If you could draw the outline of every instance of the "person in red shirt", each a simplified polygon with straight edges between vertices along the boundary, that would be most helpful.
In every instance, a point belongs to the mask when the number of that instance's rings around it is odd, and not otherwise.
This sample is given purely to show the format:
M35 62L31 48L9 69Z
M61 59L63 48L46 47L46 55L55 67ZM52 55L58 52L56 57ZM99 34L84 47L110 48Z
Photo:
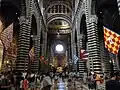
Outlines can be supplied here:
M23 81L23 88L24 90L28 90L29 86L29 83L26 77Z

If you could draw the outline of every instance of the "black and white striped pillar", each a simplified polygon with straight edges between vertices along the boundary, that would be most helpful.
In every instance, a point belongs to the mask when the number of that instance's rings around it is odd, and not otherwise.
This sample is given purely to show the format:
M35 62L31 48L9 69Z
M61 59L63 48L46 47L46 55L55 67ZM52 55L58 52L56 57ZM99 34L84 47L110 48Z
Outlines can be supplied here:
M16 67L16 71L18 71L22 72L27 71L29 67L28 68L29 58L29 54L30 40L31 26L31 22L32 18L31 14L33 1L31 0L30 3L28 14L28 17L26 17L26 10L24 5L24 1L22 0L21 1L21 6L22 4L21 9L21 15L19 20L20 22L20 29L18 39L18 45L17 54Z
M108 50L106 49L103 42L105 41L101 40L100 43L100 48L101 54L102 68L103 72L106 72L107 73L111 71L110 66L110 59Z
M31 67L31 71L35 72L39 72L39 71L41 67L40 60L39 61L40 57L40 47L41 33L41 29L42 31L41 24L41 18L39 18L40 23L39 21L39 23L40 27L39 25L40 29L38 30L37 31L37 36L34 37L34 48L35 56L35 60L32 62Z
M89 22L87 22L87 29L88 43L88 50L90 54L89 55L90 67L91 71L98 72L96 73L101 73L102 72L101 61L100 47L100 43L98 34L97 25L97 18L94 14L89 20Z
M89 2L89 0L86 0L85 3L85 12L86 18L87 30L88 44L89 58L89 64L90 70L95 72L100 73L102 72L101 61L100 47L100 43L99 38L97 26L97 19L98 19L96 15L91 15L91 13L90 6L91 6Z
M85 61L81 60L80 57L80 49L82 49L83 38L83 34L82 33L79 37L79 50L78 51L79 55L78 68L79 73L82 74L86 71Z
M18 46L17 55L16 66L16 70L19 71L27 71L28 67L28 55L29 51L30 39L30 29L31 25L30 27L30 21L29 21L24 17L26 16L21 16L20 19L20 30L18 40Z

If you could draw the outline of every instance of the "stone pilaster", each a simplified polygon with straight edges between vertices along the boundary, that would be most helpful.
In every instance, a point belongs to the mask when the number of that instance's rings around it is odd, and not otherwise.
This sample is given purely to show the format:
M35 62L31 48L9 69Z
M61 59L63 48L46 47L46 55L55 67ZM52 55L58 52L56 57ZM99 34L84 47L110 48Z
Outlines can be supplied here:
M92 18L89 19L89 22L87 22L87 29L88 43L88 50L90 54L89 54L90 68L92 70L98 73L101 73L102 70L101 63L100 48L100 43L98 34L97 25L97 17L94 15L90 17Z
M71 57L70 57L72 60L73 67L72 67L74 70L74 40L73 36L74 38L73 32L72 30L71 35Z
M47 32L45 32L45 36L44 43L44 56L47 56L47 50L46 52L47 44Z
M21 16L20 19L20 30L18 40L18 46L17 55L16 66L16 70L19 71L27 71L28 67L28 56L30 41L30 27L31 27L29 23L30 23L29 20L26 19L25 16Z
M73 67L72 68L73 60L71 58L71 46L72 45L68 44L68 61L69 67L68 65L69 69L70 73L71 72Z
M76 43L74 43L74 53L76 56Z

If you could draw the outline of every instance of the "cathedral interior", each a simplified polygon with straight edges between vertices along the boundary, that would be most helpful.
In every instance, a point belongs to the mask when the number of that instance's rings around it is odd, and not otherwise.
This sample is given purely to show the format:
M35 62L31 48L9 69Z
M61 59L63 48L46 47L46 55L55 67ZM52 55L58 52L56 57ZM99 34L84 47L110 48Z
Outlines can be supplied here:
M82 73L92 71L99 73L103 73L104 72L108 73L112 70L118 70L120 65L117 59L116 55L112 54L105 48L104 43L104 38L103 27L104 25L120 35L120 24L119 26L120 18L120 0L0 0L0 34L6 30L13 31L13 35L7 34L6 35L3 41L1 34L0 47L0 71L3 72L9 71L26 72L45 72L56 69L60 67L64 70L69 71L76 71ZM80 50L83 49L89 52L89 56L87 61L81 60L80 57ZM74 62L75 60L74 55L79 58L76 65ZM13 25L12 28L10 28L10 25Z

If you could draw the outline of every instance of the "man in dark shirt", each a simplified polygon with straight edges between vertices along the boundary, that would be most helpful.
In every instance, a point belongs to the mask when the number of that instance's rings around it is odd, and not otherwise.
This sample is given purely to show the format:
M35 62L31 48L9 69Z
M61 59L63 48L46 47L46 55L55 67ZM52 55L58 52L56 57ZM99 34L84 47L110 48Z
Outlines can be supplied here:
M111 73L111 79L110 80L106 82L106 90L120 90L120 89L119 86L120 88L120 84L116 79L116 74L115 73Z
M10 87L10 81L7 77L7 75L3 75L1 81L1 90L10 90L11 85Z

